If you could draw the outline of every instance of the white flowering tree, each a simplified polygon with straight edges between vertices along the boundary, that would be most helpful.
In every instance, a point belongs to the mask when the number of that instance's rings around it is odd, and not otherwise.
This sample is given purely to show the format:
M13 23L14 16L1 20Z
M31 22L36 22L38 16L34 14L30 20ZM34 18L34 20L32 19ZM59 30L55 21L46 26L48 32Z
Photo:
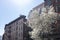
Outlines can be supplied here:
M41 35L42 37L43 33L48 33L46 34L50 33L52 28L51 29L52 25L51 27L52 23L56 23L58 14L54 12L54 8L51 6L50 5L49 10L45 9L47 8L45 7L41 9L41 14L37 13L39 12L37 11L36 10L32 12L30 16L28 22L29 20L29 25L33 30L34 31L28 33L30 34L32 39L37 40L42 40Z

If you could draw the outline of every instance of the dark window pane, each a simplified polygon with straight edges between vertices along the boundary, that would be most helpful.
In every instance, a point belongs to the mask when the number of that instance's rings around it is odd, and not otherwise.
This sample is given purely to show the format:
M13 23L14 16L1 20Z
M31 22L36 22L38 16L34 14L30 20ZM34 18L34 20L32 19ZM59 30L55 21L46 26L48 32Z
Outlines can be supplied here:
M60 0L56 0L59 2L60 2Z
M18 40L17 36L15 39Z
M51 1L52 0L45 0L46 4L46 5L50 6L52 4Z
M60 6L58 6L57 8L58 12L57 10L58 14L60 11Z
M11 36L8 36L8 38L11 38Z
M11 29L11 26L9 26L9 29Z
M9 30L8 33L11 33L11 30Z
M60 6L56 6L55 8L55 12L60 13Z

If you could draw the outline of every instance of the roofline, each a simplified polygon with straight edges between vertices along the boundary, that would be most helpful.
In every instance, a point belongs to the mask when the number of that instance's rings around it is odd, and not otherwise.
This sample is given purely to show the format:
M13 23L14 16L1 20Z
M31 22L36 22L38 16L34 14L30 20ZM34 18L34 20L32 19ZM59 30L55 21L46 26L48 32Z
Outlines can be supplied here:
M41 3L35 7L34 6L33 10L38 7L43 5L44 3L45 2Z
M26 16L24 15L22 15L19 17L7 24L4 26L8 26L18 20L23 19L21 18L26 18Z

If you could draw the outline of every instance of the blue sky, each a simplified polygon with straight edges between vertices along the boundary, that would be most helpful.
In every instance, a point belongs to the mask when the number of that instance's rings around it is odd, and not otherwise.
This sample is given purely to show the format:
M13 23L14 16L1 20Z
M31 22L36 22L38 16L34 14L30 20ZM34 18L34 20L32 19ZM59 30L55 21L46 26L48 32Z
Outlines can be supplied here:
M18 17L23 14L24 15L28 16L30 10L36 6L42 3L44 0L0 0L0 35L3 35L4 31L5 24L7 24Z

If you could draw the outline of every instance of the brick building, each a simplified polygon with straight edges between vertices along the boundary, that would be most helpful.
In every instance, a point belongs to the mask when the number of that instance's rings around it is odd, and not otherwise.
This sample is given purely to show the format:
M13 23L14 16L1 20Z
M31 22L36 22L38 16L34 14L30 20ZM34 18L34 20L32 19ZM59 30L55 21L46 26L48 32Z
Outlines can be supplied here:
M43 0L45 1L45 5L49 6L53 5L53 6L55 10L55 12L60 13L60 0Z
M27 16L22 15L21 16L9 23L5 25L5 31L3 36L3 40L28 40L29 36L28 32L30 29L31 28L27 26L27 19L25 17Z
M40 14L41 14L41 10L44 6L44 3L42 3L37 6L33 8L32 7L32 11L31 9L28 16L29 20L28 18L29 21L30 17L34 17L32 15L34 14L31 12L36 11Z
M30 21L31 18L30 17L33 17L32 14L33 16L32 12L36 10L38 10L36 11L40 14L41 12L41 8L45 7L48 8L52 5L54 7L56 14L57 12L60 16L59 12L60 14L60 0L44 0L44 3L40 4L32 9L29 13L29 16L28 17ZM48 33L50 34L43 34L44 40L60 40L60 18L57 18L56 24L54 23L52 23L52 28L51 26L52 30L50 30L54 33L52 34Z
M52 24L52 32L53 32L53 34L48 34L47 37L52 38L52 40L60 40L60 17L59 18L57 18L56 24L54 23ZM44 0L45 1L45 6L48 6L48 7L50 6L53 5L54 8L56 13L58 13L58 15L60 15L59 13L60 13L60 0ZM58 17L58 16L57 17ZM46 36L46 35L45 36Z

